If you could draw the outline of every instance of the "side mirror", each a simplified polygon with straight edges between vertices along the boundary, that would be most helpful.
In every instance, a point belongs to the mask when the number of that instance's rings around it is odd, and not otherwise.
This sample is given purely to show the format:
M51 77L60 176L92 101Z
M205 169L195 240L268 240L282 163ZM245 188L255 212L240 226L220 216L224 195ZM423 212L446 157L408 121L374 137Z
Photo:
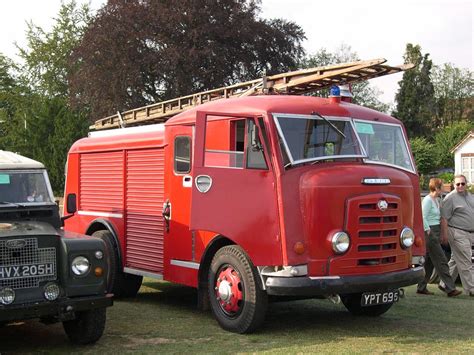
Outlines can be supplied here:
M74 214L77 210L77 199L76 194L68 194L67 197L67 213L70 214Z

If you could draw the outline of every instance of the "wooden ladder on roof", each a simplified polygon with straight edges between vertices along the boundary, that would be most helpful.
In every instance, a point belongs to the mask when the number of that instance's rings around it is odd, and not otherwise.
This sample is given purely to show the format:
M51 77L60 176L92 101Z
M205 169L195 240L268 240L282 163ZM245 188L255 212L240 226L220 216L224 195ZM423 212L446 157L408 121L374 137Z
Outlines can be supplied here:
M271 94L281 94L298 95L316 91L335 85L341 85L358 82L382 76L397 73L412 68L414 64L408 64L397 66L391 66L385 65L386 59L376 59L372 60L352 62L327 66L317 67L274 75L215 89L152 104L120 113L98 120L90 126L90 130L99 130L142 125L163 122L177 114L201 104L221 99L254 95Z

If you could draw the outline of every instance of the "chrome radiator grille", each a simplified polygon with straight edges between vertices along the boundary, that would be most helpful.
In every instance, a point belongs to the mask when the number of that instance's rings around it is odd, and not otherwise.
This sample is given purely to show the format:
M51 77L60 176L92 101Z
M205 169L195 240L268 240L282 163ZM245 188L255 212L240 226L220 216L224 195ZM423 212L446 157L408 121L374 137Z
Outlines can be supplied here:
M5 240L0 239L0 287L10 287L14 289L34 288L39 286L39 282L54 280L57 278L56 260L56 248L52 247L44 248L38 248L38 238L21 238L23 246L10 247L9 242L18 240L9 239Z

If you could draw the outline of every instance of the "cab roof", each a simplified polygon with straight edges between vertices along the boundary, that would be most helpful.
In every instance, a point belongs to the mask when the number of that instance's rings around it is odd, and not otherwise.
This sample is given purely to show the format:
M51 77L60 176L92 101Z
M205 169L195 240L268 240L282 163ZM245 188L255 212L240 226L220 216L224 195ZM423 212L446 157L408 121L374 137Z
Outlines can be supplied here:
M200 105L177 115L168 120L165 124L166 126L171 125L194 124L197 111L202 111L211 112L217 114L224 114L244 116L262 115L269 113L301 114L308 115L314 112L326 116L350 117L356 119L373 120L390 123L400 123L400 121L386 114L361 106L346 102L334 102L330 99L310 96L292 95L261 95L259 96L252 96L218 100Z
M335 103L330 99L308 96L282 95L262 95L227 99L222 99L203 104L188 110L171 118L163 124L156 124L126 128L121 128L102 131L91 132L88 137L77 141L70 149L70 153L119 150L123 147L133 148L162 147L166 144L164 134L165 126L184 125L195 125L196 112L203 111L216 115L246 117L257 116L274 113L299 114L308 115L314 112L323 116L346 117L392 123L400 123L397 119L385 114L368 108L345 102Z
M45 168L43 164L37 161L31 159L12 152L0 150L0 170L24 169L43 169Z

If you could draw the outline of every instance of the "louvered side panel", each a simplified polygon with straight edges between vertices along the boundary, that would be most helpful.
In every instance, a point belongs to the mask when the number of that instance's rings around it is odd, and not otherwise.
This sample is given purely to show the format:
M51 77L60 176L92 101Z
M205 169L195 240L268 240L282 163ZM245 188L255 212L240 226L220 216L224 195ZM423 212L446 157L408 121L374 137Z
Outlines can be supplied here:
M81 154L80 161L80 209L84 211L115 212L123 213L123 152L116 152Z
M163 258L164 224L162 214L162 208L164 200L164 149L155 149L151 150L127 151L126 218L126 266L156 273L163 273Z

